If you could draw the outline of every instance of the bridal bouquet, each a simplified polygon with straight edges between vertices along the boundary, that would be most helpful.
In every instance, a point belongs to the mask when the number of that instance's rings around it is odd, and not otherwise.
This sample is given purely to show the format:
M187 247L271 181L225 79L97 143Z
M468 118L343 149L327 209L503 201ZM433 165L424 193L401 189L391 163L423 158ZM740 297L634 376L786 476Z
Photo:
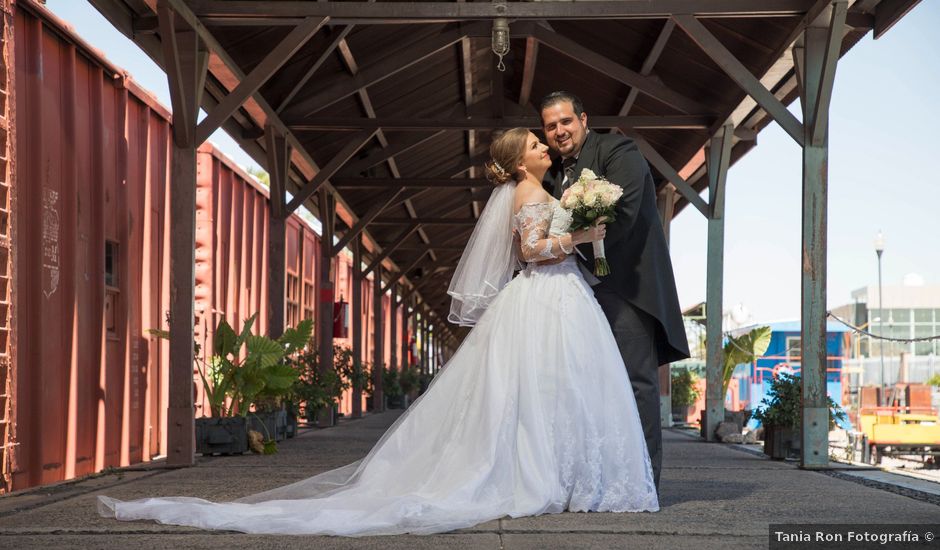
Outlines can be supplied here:
M584 169L578 179L564 191L560 202L562 207L571 212L572 216L571 231L587 228L597 224L599 219L606 218L605 223L614 220L616 215L615 205L624 192L622 188L598 176L588 169ZM610 274L610 267L606 259L603 240L592 242L595 261L594 275L603 276Z

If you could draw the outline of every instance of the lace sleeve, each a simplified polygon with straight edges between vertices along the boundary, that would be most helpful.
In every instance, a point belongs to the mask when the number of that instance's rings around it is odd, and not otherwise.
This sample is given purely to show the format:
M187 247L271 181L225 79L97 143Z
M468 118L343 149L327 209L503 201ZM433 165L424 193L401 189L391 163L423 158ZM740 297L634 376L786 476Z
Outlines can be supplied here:
M552 220L553 210L551 203L528 203L523 205L516 215L516 226L520 236L522 257L527 262L535 262L557 258L572 252L573 248L571 237L569 233L558 236L549 236L548 231Z

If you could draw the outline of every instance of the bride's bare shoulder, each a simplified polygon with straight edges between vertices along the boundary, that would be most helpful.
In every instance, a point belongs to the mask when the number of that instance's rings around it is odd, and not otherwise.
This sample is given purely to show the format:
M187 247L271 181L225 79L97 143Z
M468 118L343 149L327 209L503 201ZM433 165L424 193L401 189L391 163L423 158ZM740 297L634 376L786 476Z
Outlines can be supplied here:
M517 185L514 198L514 212L519 212L523 206L530 204L549 203L552 197L540 186L530 182L524 181Z

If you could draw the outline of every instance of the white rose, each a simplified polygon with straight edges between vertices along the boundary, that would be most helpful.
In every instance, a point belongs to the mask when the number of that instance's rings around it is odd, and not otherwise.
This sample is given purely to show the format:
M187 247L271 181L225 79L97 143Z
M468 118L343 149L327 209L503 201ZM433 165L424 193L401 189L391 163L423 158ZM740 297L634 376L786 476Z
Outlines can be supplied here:
M595 173L588 168L583 169L579 179L589 181L598 179Z
M598 192L594 189L590 189L584 193L584 203L588 206L594 206L599 196Z

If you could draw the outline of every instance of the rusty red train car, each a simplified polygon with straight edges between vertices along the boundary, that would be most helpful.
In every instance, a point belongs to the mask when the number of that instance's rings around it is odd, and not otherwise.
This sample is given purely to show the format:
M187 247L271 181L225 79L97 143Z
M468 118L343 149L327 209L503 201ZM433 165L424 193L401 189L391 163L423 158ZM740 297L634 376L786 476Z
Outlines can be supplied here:
M0 268L11 266L12 293L0 297L0 304L11 320L12 332L0 326L0 335L10 342L8 391L1 404L9 409L3 444L4 479L0 492L52 483L115 467L154 460L165 454L168 375L168 344L148 335L148 329L164 327L169 300L169 176L171 119L168 110L42 7L22 2L12 11L15 86L5 107L13 114L0 121L9 125L12 180L0 182L0 191L15 190L12 211L0 219L12 223L12 263L0 247ZM266 188L207 143L198 150L197 213L195 260L197 337L210 341L214 325L223 317L233 324L258 313L257 331L267 329L268 196ZM315 318L320 240L312 225L296 214L287 221L285 316L289 327L304 318ZM363 359L371 361L373 319L371 279L363 281ZM333 258L337 295L352 296L352 257L344 253ZM197 417L205 410L200 382L194 375ZM341 411L351 412L351 394L344 396ZM387 354L392 342L386 320L384 346ZM384 317L389 316L389 296L384 297Z

